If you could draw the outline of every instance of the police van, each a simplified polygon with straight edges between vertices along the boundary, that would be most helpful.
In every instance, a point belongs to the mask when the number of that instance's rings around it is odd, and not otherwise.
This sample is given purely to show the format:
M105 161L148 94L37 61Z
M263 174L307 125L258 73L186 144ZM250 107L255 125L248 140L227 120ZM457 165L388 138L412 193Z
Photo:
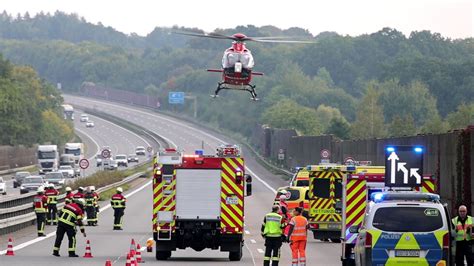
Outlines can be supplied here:
M371 201L368 203L362 225L349 228L352 233L358 233L353 256L355 265L428 265L439 266L450 265L452 261L451 257L452 229L451 221L445 206L440 201L440 197L436 194L411 191L386 191L371 194Z

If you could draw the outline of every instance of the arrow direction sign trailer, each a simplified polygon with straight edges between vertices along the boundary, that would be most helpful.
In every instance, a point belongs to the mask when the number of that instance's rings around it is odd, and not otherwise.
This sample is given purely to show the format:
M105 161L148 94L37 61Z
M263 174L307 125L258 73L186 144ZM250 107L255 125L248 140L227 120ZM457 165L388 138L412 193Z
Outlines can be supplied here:
M389 187L419 187L421 186L423 171L423 147L419 146L387 146L385 149L385 164L386 168L385 175L385 185Z

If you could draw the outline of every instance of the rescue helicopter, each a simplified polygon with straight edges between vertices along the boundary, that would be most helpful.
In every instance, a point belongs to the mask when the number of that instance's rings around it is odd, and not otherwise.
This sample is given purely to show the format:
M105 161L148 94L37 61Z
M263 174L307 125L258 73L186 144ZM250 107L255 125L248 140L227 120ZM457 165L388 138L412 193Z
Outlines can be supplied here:
M255 101L259 100L255 88L257 87L251 83L253 76L263 76L263 72L256 72L252 70L255 64L251 51L246 46L246 41L260 42L265 43L315 43L311 41L295 40L289 40L288 37L250 37L241 33L237 33L230 36L214 33L174 32L178 34L199 37L218 39L228 39L233 41L232 46L226 49L223 55L221 69L207 69L208 72L213 72L222 73L222 80L218 83L217 88L211 97L216 98L221 90L235 90L246 91L251 94L251 99Z

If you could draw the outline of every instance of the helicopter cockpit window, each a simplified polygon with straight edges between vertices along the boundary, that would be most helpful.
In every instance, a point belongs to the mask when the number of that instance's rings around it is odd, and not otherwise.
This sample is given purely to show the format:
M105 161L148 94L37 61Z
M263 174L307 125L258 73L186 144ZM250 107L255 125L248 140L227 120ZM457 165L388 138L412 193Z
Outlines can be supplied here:
M238 53L230 52L228 52L224 54L222 61L223 68L229 68L234 67L235 63L240 62L242 63L242 67L248 69L253 67L254 66L254 62L253 57L250 52L246 52L242 54Z

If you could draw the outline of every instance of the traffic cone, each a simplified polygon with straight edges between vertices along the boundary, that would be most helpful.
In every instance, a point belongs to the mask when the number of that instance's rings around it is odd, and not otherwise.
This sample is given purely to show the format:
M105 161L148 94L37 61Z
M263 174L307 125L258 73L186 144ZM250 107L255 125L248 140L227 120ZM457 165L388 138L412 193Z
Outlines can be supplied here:
M8 256L14 256L13 245L13 241L11 237L10 237L8 241L7 251L5 255Z
M107 262L106 260L105 266L112 266L111 260L107 259Z
M130 247L130 251L136 251L136 244L134 239L132 238Z
M141 248L140 244L137 244L136 251L136 259L137 263L144 263L144 261L142 259L141 252Z
M86 248L85 255L82 257L87 258L93 258L93 257L91 253L90 242L88 239L86 243Z
M127 257L127 258L125 266L131 266L130 252L129 254L128 252Z
M132 253L134 254L130 254L130 265L133 266L138 266L135 256L135 252Z

